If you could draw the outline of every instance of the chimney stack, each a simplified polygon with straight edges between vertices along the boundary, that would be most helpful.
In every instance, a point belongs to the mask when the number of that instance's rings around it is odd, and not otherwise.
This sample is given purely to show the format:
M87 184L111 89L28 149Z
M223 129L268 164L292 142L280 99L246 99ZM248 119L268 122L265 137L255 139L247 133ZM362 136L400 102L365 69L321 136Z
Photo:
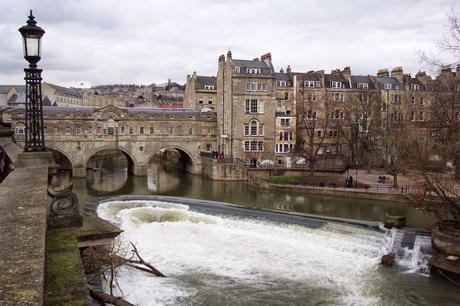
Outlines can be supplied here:
M389 70L386 68L382 69L379 69L377 73L377 76L380 77L389 77Z
M286 73L291 73L291 68L289 64L286 69Z
M400 83L403 83L404 79L403 68L400 66L396 67L394 67L391 71L391 77L393 77L397 79Z
M230 49L227 53L227 60L231 60L232 58L232 53Z

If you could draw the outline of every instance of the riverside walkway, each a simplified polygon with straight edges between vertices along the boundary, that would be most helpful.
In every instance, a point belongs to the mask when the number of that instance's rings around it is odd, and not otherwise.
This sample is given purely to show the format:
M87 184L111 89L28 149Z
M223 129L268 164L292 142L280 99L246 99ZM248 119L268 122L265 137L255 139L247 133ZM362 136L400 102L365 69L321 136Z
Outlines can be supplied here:
M46 214L47 208L47 185L48 163L39 159L22 160L19 154L19 166L4 180L0 186L0 305L42 305L45 271Z

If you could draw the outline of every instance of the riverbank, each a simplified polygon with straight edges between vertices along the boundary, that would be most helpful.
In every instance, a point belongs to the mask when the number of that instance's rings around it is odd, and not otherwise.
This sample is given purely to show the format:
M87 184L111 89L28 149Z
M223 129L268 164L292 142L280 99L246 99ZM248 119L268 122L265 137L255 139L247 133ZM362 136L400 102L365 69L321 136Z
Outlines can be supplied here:
M269 190L281 190L314 195L331 196L341 198L345 197L369 200L374 200L396 202L404 203L408 202L406 194L396 193L375 192L369 189L360 189L336 187L320 187L304 185L282 184L271 183L261 180L249 180L248 184L254 187Z

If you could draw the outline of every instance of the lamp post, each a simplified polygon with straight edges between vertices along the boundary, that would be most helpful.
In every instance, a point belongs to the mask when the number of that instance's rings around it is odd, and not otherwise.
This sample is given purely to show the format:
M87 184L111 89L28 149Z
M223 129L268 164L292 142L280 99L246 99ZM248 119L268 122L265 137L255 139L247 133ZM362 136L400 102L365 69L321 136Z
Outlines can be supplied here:
M20 28L19 31L23 38L23 45L24 57L29 63L29 68L25 68L26 94L26 101L25 105L26 110L25 115L26 119L25 142L24 152L41 152L46 150L44 139L43 111L41 82L42 80L41 75L42 69L37 69L37 64L41 58L41 39L45 31L41 28L36 26L36 22L31 10L26 25Z

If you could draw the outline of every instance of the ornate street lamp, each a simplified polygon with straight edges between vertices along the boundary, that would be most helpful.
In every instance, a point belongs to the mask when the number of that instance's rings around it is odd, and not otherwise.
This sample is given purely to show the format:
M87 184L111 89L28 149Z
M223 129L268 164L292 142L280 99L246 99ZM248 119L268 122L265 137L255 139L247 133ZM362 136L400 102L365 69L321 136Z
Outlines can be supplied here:
M41 39L45 31L41 28L36 26L36 22L31 10L27 21L27 25L23 26L19 30L23 38L23 43L24 57L29 63L29 68L25 68L26 94L26 114L25 147L24 152L34 152L46 151L44 139L43 111L41 82L42 80L41 75L42 69L37 69L37 64L41 58Z

